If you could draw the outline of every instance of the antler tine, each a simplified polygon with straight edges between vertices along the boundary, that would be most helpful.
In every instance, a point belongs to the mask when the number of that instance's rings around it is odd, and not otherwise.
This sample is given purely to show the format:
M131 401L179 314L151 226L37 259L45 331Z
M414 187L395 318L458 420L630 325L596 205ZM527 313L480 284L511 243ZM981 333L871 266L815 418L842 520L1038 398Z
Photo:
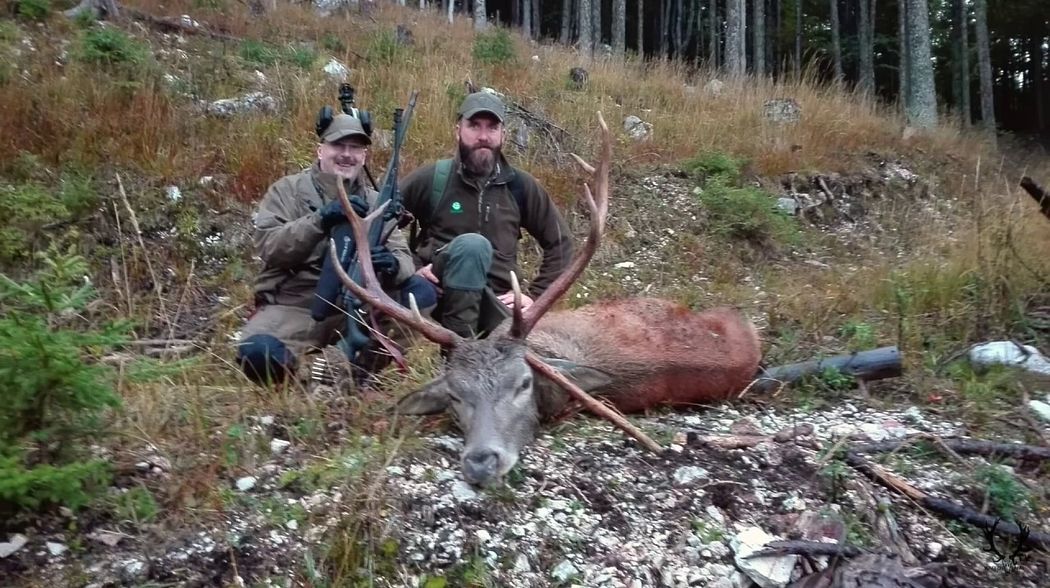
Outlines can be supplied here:
M417 309L415 313L394 301L383 290L376 276L371 262L370 247L368 240L368 229L377 218L381 218L388 203L385 203L363 219L353 212L344 188L339 182L339 195L350 222L354 236L357 251L363 253L358 255L365 284L363 287L352 280L339 262L336 245L333 239L329 239L329 253L336 272L346 288L363 301L405 325L418 331L431 341L443 345L456 346L462 339L452 331L425 319L419 314Z
M601 156L597 167L592 166L576 155L571 154L584 171L591 175L595 188L594 195L586 182L583 187L583 197L588 207L591 221L589 234L586 241L563 272L524 313L521 321L516 323L515 336L525 338L538 321L543 316L580 276L598 248L604 229L608 208L609 190L608 179L612 158L612 142L611 135L600 110L597 114L601 135Z
M522 333L521 330L523 326L522 317L522 295L520 285L515 272L511 270L510 275L510 280L514 294L513 309L513 320L510 333L512 337L523 338L528 332Z

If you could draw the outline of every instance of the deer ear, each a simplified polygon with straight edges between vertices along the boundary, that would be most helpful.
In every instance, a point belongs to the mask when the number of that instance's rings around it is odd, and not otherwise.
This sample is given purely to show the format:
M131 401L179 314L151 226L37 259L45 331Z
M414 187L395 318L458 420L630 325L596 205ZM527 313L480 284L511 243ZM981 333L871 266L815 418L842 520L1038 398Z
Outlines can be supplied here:
M396 409L398 413L409 415L424 415L440 413L447 409L449 405L449 393L444 377L428 382L424 387L409 394L398 401Z
M608 385L613 382L612 377L606 373L597 369L575 363L570 361L550 358L544 358L544 361L556 369L563 375L572 381L585 392L590 392Z

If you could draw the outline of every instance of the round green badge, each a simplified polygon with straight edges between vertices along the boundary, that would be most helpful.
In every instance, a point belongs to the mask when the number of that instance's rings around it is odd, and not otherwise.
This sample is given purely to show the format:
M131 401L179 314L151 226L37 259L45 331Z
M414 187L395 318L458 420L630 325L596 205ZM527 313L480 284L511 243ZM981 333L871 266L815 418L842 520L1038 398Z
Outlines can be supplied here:
M451 209L453 213L458 213L462 211L462 206L460 202L456 201L454 201L451 205Z

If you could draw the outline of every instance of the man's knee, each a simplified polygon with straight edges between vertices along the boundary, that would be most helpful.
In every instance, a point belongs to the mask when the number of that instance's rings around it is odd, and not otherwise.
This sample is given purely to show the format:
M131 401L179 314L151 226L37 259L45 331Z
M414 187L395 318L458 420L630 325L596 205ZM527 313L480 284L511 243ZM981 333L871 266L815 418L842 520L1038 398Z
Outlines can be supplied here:
M491 243L482 235L475 233L467 233L458 236L449 243L446 252L447 258L445 262L441 279L443 285L452 288L468 290L482 290L487 284L487 275L492 262L493 250Z
M409 306L409 295L413 296L417 305L421 310L429 308L437 304L437 290L434 284L428 280L418 275L413 275L401 285L400 298L399 302L404 306Z
M295 356L282 341L271 335L263 334L255 334L244 339L238 346L237 360L243 371L252 381L260 384L277 383L282 382L295 368Z

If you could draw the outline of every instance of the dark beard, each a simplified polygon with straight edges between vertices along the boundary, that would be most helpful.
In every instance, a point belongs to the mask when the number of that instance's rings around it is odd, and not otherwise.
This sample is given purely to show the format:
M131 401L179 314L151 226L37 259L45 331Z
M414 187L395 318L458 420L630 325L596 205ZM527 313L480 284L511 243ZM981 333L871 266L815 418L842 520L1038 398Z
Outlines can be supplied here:
M490 148L492 155L491 161L485 163L480 161L476 151L479 149L470 149L460 143L459 150L460 160L468 173L469 174L476 177L487 178L493 173L497 162L501 154L501 147L496 147Z

